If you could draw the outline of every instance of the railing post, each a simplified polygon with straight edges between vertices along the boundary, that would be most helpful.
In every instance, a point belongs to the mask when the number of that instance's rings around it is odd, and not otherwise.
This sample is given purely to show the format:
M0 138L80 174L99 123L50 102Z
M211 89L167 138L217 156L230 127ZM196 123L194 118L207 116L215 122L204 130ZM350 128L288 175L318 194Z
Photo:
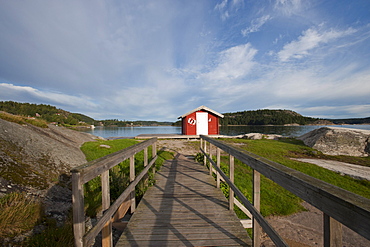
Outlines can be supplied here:
M234 182L234 156L230 155L229 156L229 160L230 158L229 165L229 174L230 180L233 184ZM234 192L230 186L229 187L229 210L234 210Z
M157 154L157 142L154 142L152 145L152 160ZM156 171L156 167L154 163L153 167L152 172L153 170L153 177Z
M110 206L110 196L109 175L109 169L101 174L102 197L102 210L103 212L109 208ZM113 246L112 229L112 222L111 220L106 223L106 224L102 230L102 246L105 247L109 246L109 247Z
M207 145L207 143L204 139L204 150L203 148L204 152L205 154L207 151L207 147L206 149ZM204 155L204 166L206 166L207 157L208 156Z
M134 181L135 179L135 161L134 156L131 156L130 159L130 182ZM135 188L133 188L133 190L130 195L131 205L131 213L134 213L136 208L135 195Z
M213 168L211 162L209 162L209 173L211 177L213 174ZM210 142L209 144L209 154L210 160L212 160L212 156L211 149L212 144Z
M255 170L253 170L253 204L256 209L256 210L260 211L260 173ZM261 228L258 222L253 218L253 246L256 247L258 246L259 247L261 242Z
M145 168L148 164L148 148L147 146L144 150L144 166Z
M323 213L324 221L324 246L327 247L337 247L342 246L342 224L329 216L327 214Z
M220 148L217 147L216 152L216 163L217 167L221 168L220 167ZM216 180L217 184L217 188L220 188L220 174L217 170L217 176Z
M73 215L73 225L75 242L75 246L78 247L83 247L83 237L85 233L85 226L84 203L84 196L83 185L81 182L81 174L78 172L73 172L72 175L72 193Z
M155 141L152 145L152 158L154 158L157 154L157 144Z

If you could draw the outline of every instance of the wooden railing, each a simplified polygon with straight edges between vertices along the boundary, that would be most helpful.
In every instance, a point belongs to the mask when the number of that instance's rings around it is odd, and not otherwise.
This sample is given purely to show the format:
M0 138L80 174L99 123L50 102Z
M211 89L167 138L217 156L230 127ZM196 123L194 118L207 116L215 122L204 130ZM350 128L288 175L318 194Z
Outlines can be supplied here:
M72 170L72 192L73 214L73 225L75 241L75 246L79 247L91 245L98 234L102 230L102 246L113 246L112 233L112 222L117 221L125 215L130 207L132 213L135 209L136 205L135 198L135 187L148 172L155 162L157 158L156 144L157 138L152 139L142 142L127 148L90 162L84 165L77 167ZM96 224L89 232L85 233L84 191L83 185L97 176L101 176L102 198L102 207L103 215ZM130 184L118 198L110 206L109 170L123 161L130 158ZM144 169L139 175L135 177L135 168L134 155L144 150ZM152 144L152 159L148 164L148 147Z
M230 186L229 204L230 210L233 210L234 204L241 208L249 217L253 219L253 246L260 246L260 226L267 233L276 246L288 246L284 241L261 215L259 211L260 203L260 173L312 205L322 211L324 215L324 235L324 246L342 246L342 224L356 232L370 241L370 200L307 175L300 172L241 149L230 146L223 142L201 135L201 151L205 156L204 165L207 159L210 163L210 174L216 173L217 185L219 187L221 177ZM234 184L234 157L253 169L253 203L249 202L246 198ZM220 168L220 149L229 154L230 158L229 177L224 174ZM212 159L211 151L207 155L207 141L211 150L212 145L216 147L216 164ZM234 192L241 202L240 204L234 196Z

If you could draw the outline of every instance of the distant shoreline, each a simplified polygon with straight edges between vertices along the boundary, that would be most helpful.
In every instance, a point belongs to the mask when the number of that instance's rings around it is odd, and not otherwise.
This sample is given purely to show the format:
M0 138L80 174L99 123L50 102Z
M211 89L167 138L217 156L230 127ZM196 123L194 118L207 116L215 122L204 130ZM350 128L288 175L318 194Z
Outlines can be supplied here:
M307 124L303 125L295 124L275 125L220 125L221 127L228 126L232 127L241 126L280 126L284 127L297 126L342 126L346 125L350 126L355 125L370 125L370 123L362 123L360 124Z

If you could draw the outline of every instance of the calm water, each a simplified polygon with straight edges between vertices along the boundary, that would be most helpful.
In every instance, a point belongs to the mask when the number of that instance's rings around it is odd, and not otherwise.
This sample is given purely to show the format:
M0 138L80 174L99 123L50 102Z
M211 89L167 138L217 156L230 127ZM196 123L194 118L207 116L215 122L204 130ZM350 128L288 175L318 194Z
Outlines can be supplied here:
M141 127L97 127L93 130L89 129L84 131L92 134L98 136L106 138L113 137L134 137L141 134L181 134L181 127L167 126L145 126Z
M106 138L113 137L133 137L142 134L181 134L181 127L167 126L145 126L143 127L97 127L93 130L89 129L84 131L94 135ZM225 126L220 128L220 134L225 135L237 135L249 133L280 134L278 135L296 137L323 126ZM333 126L340 127L370 130L370 125L335 125Z
M230 135L237 135L249 133L275 134L292 137L297 137L316 129L326 126L312 126L306 125L308 126L225 126L220 129L221 134ZM340 127L357 129L361 129L370 130L370 125L329 125L332 127Z

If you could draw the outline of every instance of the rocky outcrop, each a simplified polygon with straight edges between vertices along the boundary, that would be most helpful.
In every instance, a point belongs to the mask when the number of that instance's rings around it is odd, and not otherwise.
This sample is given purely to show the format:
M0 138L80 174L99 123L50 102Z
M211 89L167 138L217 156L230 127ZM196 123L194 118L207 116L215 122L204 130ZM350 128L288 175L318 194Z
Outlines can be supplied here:
M55 220L57 226L61 226L67 221L72 203L72 196L70 174L71 168L86 163L86 158L80 148L84 142L97 140L98 137L85 133L68 129L63 127L49 125L48 128L41 128L26 124L22 125L0 119L0 197L12 192L26 192L35 202L39 202L42 207L44 212L44 216ZM4 239L0 239L0 246L23 246L22 241L34 234L40 233L47 227L42 223L17 236Z
M94 141L97 137L89 134L72 130L62 127L51 125L47 128L41 128L30 125L22 125L0 119L0 176L13 184L21 185L29 187L29 186L40 189L44 189L50 186L53 181L57 181L60 174L68 174L71 168L82 164L86 162L85 156L79 148L85 141Z
M324 127L312 131L301 136L298 139L302 140L306 145L316 149L326 154L331 155L340 155L355 156L364 157L370 155L370 131L368 130L355 129L334 127Z
M71 168L86 163L86 159L80 147L84 142L97 140L97 136L52 125L47 128L41 128L30 125L22 125L0 119L0 197L12 192L25 192L30 196L42 204L45 215L56 220L57 225L63 225L67 218L72 204L72 194L70 188L70 172ZM0 245L5 246L22 246L18 242L35 233L41 232L46 226L42 225L35 226L33 230L12 238L7 238L6 243L0 239Z

